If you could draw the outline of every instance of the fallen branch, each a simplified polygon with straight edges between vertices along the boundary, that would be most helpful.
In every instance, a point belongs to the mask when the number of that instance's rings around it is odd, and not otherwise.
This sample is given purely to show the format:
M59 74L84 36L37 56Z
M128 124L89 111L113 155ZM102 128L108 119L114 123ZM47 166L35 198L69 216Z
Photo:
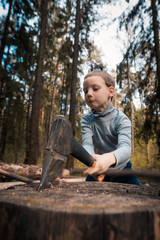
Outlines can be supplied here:
M0 174L1 174L7 177L18 180L19 181L21 181L29 184L33 183L33 180L25 177L23 177L14 173L5 171L5 170L0 169Z

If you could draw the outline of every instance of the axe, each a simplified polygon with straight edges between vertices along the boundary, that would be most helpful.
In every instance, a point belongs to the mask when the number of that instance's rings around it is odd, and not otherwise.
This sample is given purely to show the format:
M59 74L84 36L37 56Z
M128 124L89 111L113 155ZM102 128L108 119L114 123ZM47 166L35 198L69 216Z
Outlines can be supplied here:
M66 117L62 115L58 115L53 123L53 124L49 138L46 148L44 156L44 160L42 170L42 174L39 186L38 185L38 190L39 190L45 185L49 182L53 182L57 177L61 176L63 169L64 164L67 157L67 156L71 154L72 156L76 158L89 167L95 167L96 162L92 157L76 140L73 135L71 124L67 119ZM97 180L102 181L104 177L105 176L99 176Z

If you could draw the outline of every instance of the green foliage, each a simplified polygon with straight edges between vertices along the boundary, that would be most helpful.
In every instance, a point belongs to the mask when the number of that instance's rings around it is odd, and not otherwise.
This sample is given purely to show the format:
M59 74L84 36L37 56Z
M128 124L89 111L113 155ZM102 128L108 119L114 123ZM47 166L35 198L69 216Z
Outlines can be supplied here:
M133 164L133 168L145 168L152 169L150 168L156 169L160 169L160 156L158 156L158 149L156 135L149 136L151 135L144 129L145 119L146 117L144 113L145 109L143 105L142 106L140 109L135 110L135 126L134 151L132 151L131 160Z
M30 98L31 90L28 86L31 85L34 78L34 66L36 61L33 57L35 54L36 47L34 44L34 38L37 33L29 24L29 20L33 19L35 16L35 6L34 2L28 1L23 2L21 1L7 1L8 5L5 6L8 10L7 16L2 18L3 27L1 33L2 44L0 48L3 58L0 64L1 73L0 80L0 97L2 100L0 106L0 127L1 131L0 138L0 158L6 160L8 155L8 161L15 162L19 162L19 159L25 156L25 150L26 137L25 135L26 129L27 103L28 99ZM11 11L9 12L9 8Z
M32 106L32 98L37 60L38 39L39 29L38 25L40 21L40 1L28 0L24 2L20 1L8 1L3 5L8 9L9 20L6 33L5 32L5 26L7 15L0 18L1 32L1 39L5 38L5 46L3 54L3 59L1 65L1 85L0 118L0 129L2 129L0 136L0 158L6 161L9 155L10 161L24 161L24 158L20 158L15 156L25 156L24 152L28 149L29 128L29 124ZM41 103L41 111L39 131L39 139L40 159L42 159L47 139L49 121L52 113L52 123L56 115L61 114L68 116L70 104L70 93L71 75L73 52L74 22L72 22L75 16L74 2L68 0L62 4L62 1L49 1L48 16L47 37L45 49L45 56L43 76L43 89ZM79 140L81 138L80 129L80 118L82 110L82 98L80 94L80 82L78 78L77 89L77 99L76 120L77 118L76 134ZM80 55L78 70L82 71L80 66L83 61ZM55 88L55 95L54 100L52 99ZM12 9L9 13L9 7Z
M158 1L153 1L139 0L132 8L128 8L119 18L119 28L122 29L122 28L126 29L126 32L129 37L127 42L127 46L122 61L117 68L117 82L121 88L123 88L125 96L123 102L125 105L125 110L127 110L127 106L134 97L135 90L139 90L138 91L143 108L142 110L144 115L143 124L139 130L139 134L142 134L144 139L146 143L151 139L156 139L158 151L157 155L160 154L160 115L159 111L160 107L160 86L160 60L157 56L160 50L158 42L159 42L159 16L160 9L158 5ZM129 92L126 86L126 80L128 80L128 86L130 81L130 90ZM155 156L156 160L159 161L158 156ZM137 122L138 126L141 123ZM133 77L131 80L131 73ZM130 70L130 69L132 69L132 74Z
M82 168L82 169L86 168L86 165L76 159L74 159L74 168Z
M134 154L133 152L131 158L131 159L134 168L141 168L156 169L160 169L160 161L157 161L158 148L156 143L156 139L149 139L148 143L146 143L144 139L141 137L140 139L136 139L135 148Z

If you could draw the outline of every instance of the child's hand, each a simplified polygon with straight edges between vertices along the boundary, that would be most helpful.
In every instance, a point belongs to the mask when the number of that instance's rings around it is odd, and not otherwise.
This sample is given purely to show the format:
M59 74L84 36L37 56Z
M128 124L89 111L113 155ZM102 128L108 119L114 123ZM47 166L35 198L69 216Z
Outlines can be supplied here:
M107 171L110 166L116 164L116 159L113 153L106 153L101 155L97 154L93 154L92 156L96 161L96 165L93 169L93 167L91 167L84 171L84 174L94 175L93 174L99 175Z

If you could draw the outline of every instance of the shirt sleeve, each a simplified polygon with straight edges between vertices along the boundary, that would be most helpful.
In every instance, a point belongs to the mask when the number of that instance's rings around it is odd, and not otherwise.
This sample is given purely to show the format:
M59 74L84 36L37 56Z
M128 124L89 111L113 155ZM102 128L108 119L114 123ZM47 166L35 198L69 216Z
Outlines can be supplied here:
M115 167L121 168L121 165L125 166L124 165L124 163L129 161L131 154L131 123L127 116L126 115L122 113L118 120L117 121L117 126L118 142L118 146L116 150L112 152L115 156L117 160L116 166Z
M90 121L86 118L88 117L83 117L81 121L81 125L82 137L82 145L89 154L91 155L95 153L94 149L93 140L93 134L92 127Z

